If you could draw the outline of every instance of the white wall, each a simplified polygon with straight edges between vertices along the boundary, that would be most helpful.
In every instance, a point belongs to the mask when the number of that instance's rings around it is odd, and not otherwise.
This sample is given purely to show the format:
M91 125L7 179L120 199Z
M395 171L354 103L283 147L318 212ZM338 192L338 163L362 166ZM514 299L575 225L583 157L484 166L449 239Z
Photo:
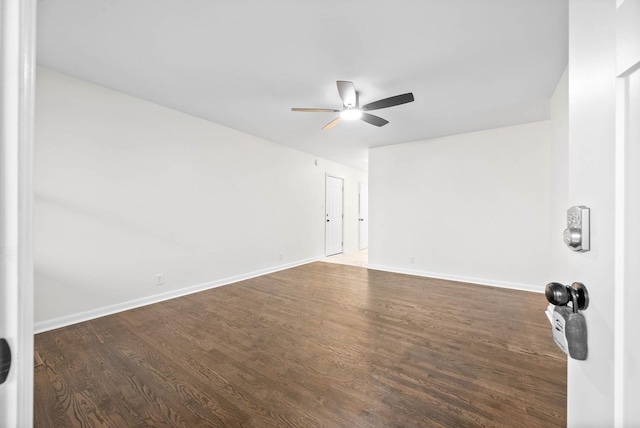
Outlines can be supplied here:
M550 249L551 263L548 281L560 282L568 285L573 282L568 275L568 258L570 251L564 243L563 238L563 232L566 227L566 212L569 207L568 198L569 180L568 176L569 154L569 143L568 92L568 71L565 70L555 90L550 102L551 125L551 182L550 190L551 194L550 231Z
M549 121L533 123L374 149L370 150L370 230L369 265L373 268L539 291L549 282L550 246L549 241L551 125Z
M358 249L358 182L367 180L366 174L319 158L317 167L313 156L43 68L38 69L37 80L35 156L35 322L39 331L220 284L309 261L324 255L324 189L326 172L345 178L345 253ZM164 274L165 285L156 286L156 274Z

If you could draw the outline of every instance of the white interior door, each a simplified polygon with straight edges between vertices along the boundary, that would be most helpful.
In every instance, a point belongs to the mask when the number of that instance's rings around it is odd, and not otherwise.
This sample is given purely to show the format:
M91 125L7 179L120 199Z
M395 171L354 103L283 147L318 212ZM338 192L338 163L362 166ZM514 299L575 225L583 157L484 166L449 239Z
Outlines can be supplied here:
M5 352L4 356L11 354L11 363L5 382L0 385L0 427L32 427L33 415L33 265L31 223L32 173L31 169L33 128L34 92L35 0L0 0L0 325L0 337L6 339L10 352Z
M326 175L326 198L325 205L326 209L325 234L325 254L328 256L338 254L343 252L343 204L344 182L342 178Z
M363 249L368 248L368 226L369 222L368 209L368 184L360 182L359 185L359 249Z
M584 253L569 252L569 281L580 281L588 287L590 302L584 315L587 322L589 354L586 361L568 360L567 423L569 427L597 426L628 427L640 426L640 338L636 330L640 322L637 306L640 296L640 263L640 128L640 0L617 1L600 1L569 0L569 205L587 205L591 210L591 251Z

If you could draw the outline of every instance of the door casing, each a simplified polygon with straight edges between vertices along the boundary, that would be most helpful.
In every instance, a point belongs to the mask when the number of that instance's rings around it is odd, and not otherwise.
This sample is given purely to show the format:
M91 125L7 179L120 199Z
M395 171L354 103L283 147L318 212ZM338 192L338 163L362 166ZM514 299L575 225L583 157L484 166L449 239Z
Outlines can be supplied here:
M0 101L0 262L0 288L2 300L0 307L0 335L6 339L11 349L12 359L11 368L6 382L0 386L0 426L33 426L33 264L32 203L33 195L32 178L34 119L36 0L0 0Z

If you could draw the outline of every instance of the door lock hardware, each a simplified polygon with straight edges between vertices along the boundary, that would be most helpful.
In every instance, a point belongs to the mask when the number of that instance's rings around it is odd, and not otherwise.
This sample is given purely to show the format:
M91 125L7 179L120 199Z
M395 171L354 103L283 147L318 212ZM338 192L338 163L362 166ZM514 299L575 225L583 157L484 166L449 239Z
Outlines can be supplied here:
M546 285L545 290L546 299L553 305L558 306L565 306L571 301L575 312L579 310L586 310L589 304L589 299L588 292L585 285L579 282L575 282L570 286L566 286L557 282L553 282Z
M571 250L579 252L585 252L590 250L590 209L584 206L574 206L567 210L567 228L564 230L563 237L565 243Z
M589 302L588 292L584 284L575 281L570 287L559 283L553 282L546 285L545 292L546 297L550 304L548 309L550 322L552 327L552 336L557 345L567 354L572 358L578 360L586 360L588 355L587 328L586 321L583 314L579 311L587 309ZM571 308L567 305L571 301Z

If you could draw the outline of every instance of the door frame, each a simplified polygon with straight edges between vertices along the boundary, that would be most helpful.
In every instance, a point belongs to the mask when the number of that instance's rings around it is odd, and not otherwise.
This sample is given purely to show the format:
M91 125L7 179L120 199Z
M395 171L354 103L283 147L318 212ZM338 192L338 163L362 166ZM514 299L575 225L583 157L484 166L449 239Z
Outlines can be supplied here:
M0 16L1 26L0 89L2 93L2 103L0 107L0 150L2 166L0 174L0 212L1 216L0 233L2 240L0 279L5 302L0 315L3 332L11 348L13 360L7 381L0 386L0 426L33 426L33 357L33 234L32 230L33 206L33 151L35 90L36 0L0 0Z
M615 208L616 212L615 225L615 251L614 344L614 426L620 427L638 423L640 415L636 405L640 396L640 371L635 364L630 364L640 351L640 341L635 330L631 326L637 325L640 317L635 309L640 292L635 286L640 270L637 266L637 259L640 254L640 223L636 217L640 207L640 186L637 166L640 161L640 149L636 146L640 124L634 112L630 112L630 101L629 95L631 76L635 79L636 95L640 89L636 87L640 81L640 48L636 42L640 37L638 22L640 18L640 0L623 2L618 5L616 12L616 104L615 159ZM634 99L634 108L638 108L638 100ZM631 125L635 134L630 136ZM635 117L635 125L629 122Z

